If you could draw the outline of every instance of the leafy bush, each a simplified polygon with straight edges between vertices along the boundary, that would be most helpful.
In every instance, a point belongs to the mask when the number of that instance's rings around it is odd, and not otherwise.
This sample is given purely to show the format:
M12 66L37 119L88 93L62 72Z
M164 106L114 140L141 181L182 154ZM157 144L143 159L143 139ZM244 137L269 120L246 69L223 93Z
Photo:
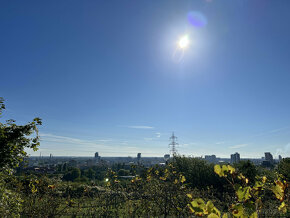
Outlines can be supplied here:
M0 211L1 217L20 217L20 213L22 209L22 205L23 201L20 195L15 191L10 189L9 186L5 180L6 178L10 176L2 172L0 172Z

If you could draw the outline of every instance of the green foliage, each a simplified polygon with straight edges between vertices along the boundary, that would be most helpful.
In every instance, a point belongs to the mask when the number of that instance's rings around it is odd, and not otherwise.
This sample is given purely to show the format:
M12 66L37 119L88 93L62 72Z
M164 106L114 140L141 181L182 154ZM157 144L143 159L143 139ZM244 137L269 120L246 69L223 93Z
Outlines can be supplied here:
M275 194L276 198L282 202L278 209L285 214L287 211L286 203L290 202L285 193L288 186L288 182L284 181L282 182L279 177L276 181L275 179L275 184L267 183L267 179L265 176L259 179L253 180L252 185L249 183L249 179L229 165L223 165L222 168L219 164L214 167L216 173L221 177L225 177L232 186L235 191L236 195L236 202L233 202L230 209L231 212L234 217L258 217L258 215L261 211L262 207L262 202L264 190L271 190ZM240 182L238 183L234 182L238 179ZM252 173L248 174L252 176ZM249 164L245 163L247 165Z
M0 147L1 145L0 154L0 169L7 168L12 168L18 166L21 161L22 163L23 159L27 154L24 149L27 148L33 149L35 151L39 145L39 139L37 126L42 124L40 118L36 118L32 121L25 125L17 125L14 120L9 120L4 123L0 122ZM0 115L1 117L2 111L5 107L3 98L0 98ZM30 138L29 136L33 135L34 133L34 137Z
M271 189L275 195L277 199L281 201L282 203L284 199L285 188L286 190L287 185L285 181L284 182L279 180L276 180L275 183L276 184L272 186Z
M289 182L290 178L290 158L284 158L279 162L278 167L278 172L284 176Z
M118 175L121 176L127 176L131 173L130 172L129 170L121 169L118 171Z
M95 171L94 170L90 168L91 169L88 169L85 173L86 177L90 179L94 179L95 177Z
M206 204L203 199L199 198L196 199L194 199L188 206L191 212L198 216L207 215L210 217L214 218L216 217L220 217L221 213L214 205L212 202L213 201L208 201Z
M23 201L21 197L16 191L12 190L7 186L9 185L5 180L7 179L8 175L2 172L0 172L0 213L1 217L20 217L20 213L22 209L22 205Z
M67 163L64 163L62 167L62 171L64 171L64 172L68 171L68 168Z
M172 164L166 167L153 167L146 170L142 176L135 176L128 184L124 184L118 179L118 175L113 171L109 171L107 175L108 180L106 180L106 187L114 197L114 202L125 202L125 206L126 216L130 217L141 216L139 217L177 216L185 216L190 214L186 206L189 202L188 197L183 193L187 192L187 188L185 184L186 179L181 173L180 174ZM114 207L109 207L109 214L114 212ZM104 201L109 205L110 196ZM120 213L119 213L114 216L120 216ZM120 205L120 210L123 208Z
M212 164L207 163L206 161L195 158L191 158L181 157L176 156L173 163L177 170L185 175L187 179L187 183L193 188L197 187L200 188L205 188L213 186L211 187L222 189L224 183L223 180L218 177L214 172L214 165Z
M238 172L242 174L247 178L249 179L249 183L253 184L255 182L255 178L256 178L258 172L256 167L251 161L247 160L248 161L240 161L240 162L235 164L234 166Z
M105 177L106 173L106 172L108 168L106 165L97 165L99 166L94 166L93 169L95 172L95 179L101 181L103 181Z
M2 110L6 109L5 108L4 100L1 96L0 98L0 116L1 118Z
M66 173L63 177L64 180L67 181L73 181L79 178L80 178L81 173L79 168L72 168L72 170Z
M163 167L156 166L148 169L143 168L144 172L130 180L119 180L119 174L109 169L101 186L96 185L93 181L86 183L81 183L81 177L74 179L74 182L65 182L55 179L51 179L41 176L13 176L9 175L2 181L6 184L4 189L12 194L5 193L6 197L6 201L10 202L6 208L7 217L19 216L26 217L138 217L185 217L200 216L216 218L217 217L278 217L284 214L286 217L289 207L288 182L278 178L275 183L268 181L266 177L257 178L252 186L249 182L249 180L230 165L216 165L214 168L216 173L228 182L233 190L234 196L226 201L221 202L212 195L205 194L207 190L211 193L211 188L206 190L198 189L192 189L189 185L188 180L184 174L178 171L174 164ZM272 194L272 199L264 200L265 190ZM72 168L66 173L71 173L76 170ZM84 171L84 175L88 173L89 169ZM136 166L133 170L139 171ZM266 210L271 207L270 213Z
M39 141L37 125L41 125L41 121L39 118L35 118L33 121L25 125L16 125L14 120L9 120L4 123L0 122L0 213L2 217L19 217L24 202L20 194L15 190L11 186L10 182L14 179L11 168L17 167L23 160L27 155L24 149L28 148L36 150L39 145ZM0 97L0 118L2 113L5 108L4 99ZM34 137L28 137L33 135L34 133Z

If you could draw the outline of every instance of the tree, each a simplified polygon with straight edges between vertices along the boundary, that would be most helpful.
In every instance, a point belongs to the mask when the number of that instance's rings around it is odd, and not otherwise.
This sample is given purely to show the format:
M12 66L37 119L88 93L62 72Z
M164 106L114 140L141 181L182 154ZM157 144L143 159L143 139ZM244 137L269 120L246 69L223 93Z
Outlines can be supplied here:
M130 172L129 170L121 169L118 171L118 175L121 176L128 176Z
M68 168L67 163L64 163L62 169L62 171L66 172L67 170L68 172Z
M80 169L76 168L73 168L72 170L67 173L63 176L63 179L67 181L73 181L79 178L81 174Z
M257 175L257 170L255 165L249 160L245 161L241 161L238 163L234 165L237 170L241 173L247 178L248 178L251 184L253 184L255 181L255 179Z
M214 173L213 168L213 164L208 164L205 160L201 160L197 158L188 158L179 156L175 156L173 164L179 172L183 173L187 179L187 183L192 187L205 188L211 186L215 187L216 188L222 188L222 180Z
M95 177L95 171L91 168L85 173L88 178L90 179L94 179Z
M284 176L287 180L290 180L290 158L284 158L279 162L278 167L278 172Z
M25 151L26 147L27 148L33 149L35 152L38 148L39 144L39 139L37 126L42 124L41 119L36 117L33 121L25 125L17 125L14 120L8 120L4 123L0 122L0 169L17 167L22 160L28 155ZM0 97L0 118L2 113L5 108L4 99ZM33 135L33 137L29 136Z

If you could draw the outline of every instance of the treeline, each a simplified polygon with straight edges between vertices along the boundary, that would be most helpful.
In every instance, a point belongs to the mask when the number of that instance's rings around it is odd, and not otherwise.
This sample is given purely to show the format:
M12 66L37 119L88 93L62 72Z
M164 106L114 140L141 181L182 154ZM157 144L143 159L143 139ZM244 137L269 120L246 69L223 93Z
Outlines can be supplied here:
M147 168L140 166L133 166L127 171L136 177L125 180L117 173L122 171L122 167L117 167L117 172L109 168L107 169L103 180L98 180L94 177L89 181L67 181L58 177L50 178L45 175L28 175L16 176L2 172L0 181L1 195L0 213L7 217L15 216L34 217L88 216L95 217L104 216L108 217L163 216L177 217L183 216L238 217L289 217L289 176L290 158L286 158L281 161L275 170L270 170L257 167L248 161L242 162L234 166L228 165L213 165L199 159L182 157L176 157L166 166L158 166ZM83 171L93 175L93 167ZM68 170L66 174L73 173L76 168Z

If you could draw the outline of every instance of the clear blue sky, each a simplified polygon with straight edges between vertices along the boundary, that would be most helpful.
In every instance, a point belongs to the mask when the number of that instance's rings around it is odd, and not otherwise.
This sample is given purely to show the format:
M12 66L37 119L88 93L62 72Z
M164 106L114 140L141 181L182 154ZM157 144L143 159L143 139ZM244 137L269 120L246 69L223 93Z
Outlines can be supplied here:
M0 1L0 95L6 99L7 110L1 120L13 118L20 123L28 122L37 116L43 118L43 125L40 130L42 140L40 148L34 155L44 154L90 156L97 150L101 156L135 156L139 151L144 156L161 156L168 152L169 136L173 130L179 138L180 145L178 149L181 154L197 156L211 154L227 158L232 152L239 152L242 157L262 157L265 151L270 151L275 155L290 156L290 42L290 24L290 0L271 1L267 0L237 0L233 1L219 0L174 1L168 0L152 1L88 1L36 1ZM207 22L204 26L198 27L189 23L187 17L190 12L199 12ZM188 34L190 42L183 55L177 47L177 41L183 34Z

